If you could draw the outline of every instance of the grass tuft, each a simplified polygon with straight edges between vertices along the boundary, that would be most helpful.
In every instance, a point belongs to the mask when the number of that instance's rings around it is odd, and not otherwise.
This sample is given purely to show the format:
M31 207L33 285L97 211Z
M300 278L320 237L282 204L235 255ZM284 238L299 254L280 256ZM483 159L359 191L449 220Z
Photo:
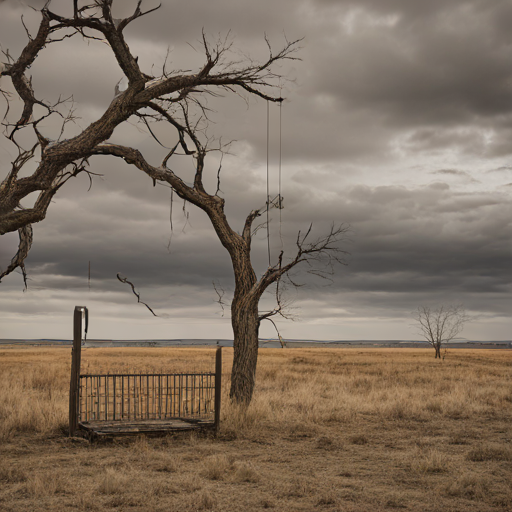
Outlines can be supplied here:
M215 510L217 503L217 501L212 493L208 490L205 489L201 491L195 506L195 510L208 511Z
M435 448L431 448L424 452L419 451L411 463L411 469L419 473L443 473L448 472L449 469L448 458Z
M4 464L0 464L0 482L9 483L19 483L27 481L27 476L26 472L18 467L14 466L9 466Z
M474 499L481 499L488 494L489 484L487 477L470 473L464 473L464 474L449 482L444 489L446 493L450 496L460 497Z
M215 455L206 458L203 463L203 468L200 474L205 478L211 480L223 480L226 478L233 468L233 464L231 460L225 455Z
M360 445L365 445L369 443L369 441L366 435L362 434L356 434L358 435L350 436L349 440L351 444Z
M260 480L260 476L253 466L253 465L247 462L237 462L233 464L235 472L233 476L233 481L238 482L243 482L256 483Z
M476 462L489 461L512 461L512 448L506 446L495 444L481 444L471 449L466 455L467 460Z
M122 494L128 490L128 486L129 480L127 474L121 471L110 467L105 470L97 491L101 494L107 495Z
M53 495L66 492L68 480L59 472L49 472L42 470L29 474L25 482L25 488L27 493L34 498L40 498Z

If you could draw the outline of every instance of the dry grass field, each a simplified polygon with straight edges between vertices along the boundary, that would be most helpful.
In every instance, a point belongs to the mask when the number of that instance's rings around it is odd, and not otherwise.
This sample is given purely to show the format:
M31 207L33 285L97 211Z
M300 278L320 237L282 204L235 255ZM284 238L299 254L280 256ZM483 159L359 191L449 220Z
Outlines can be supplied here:
M1 348L0 352L0 511L11 511L251 511L255 510L359 512L393 510L428 511L512 511L512 350L452 350L444 361L434 360L433 351L420 349L261 349L255 397L247 413L230 406L227 399L232 351L224 348L224 397L221 432L218 438L187 433L160 438L119 439L94 443L66 437L70 357L70 348ZM82 365L91 370L162 369L169 371L213 369L214 350L194 348L111 349L84 349Z

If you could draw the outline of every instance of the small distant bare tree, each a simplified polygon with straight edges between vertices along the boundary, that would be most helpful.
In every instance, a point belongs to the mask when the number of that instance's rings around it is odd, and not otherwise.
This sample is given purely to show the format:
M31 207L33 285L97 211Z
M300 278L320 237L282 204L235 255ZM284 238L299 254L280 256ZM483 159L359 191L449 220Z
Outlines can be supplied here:
M463 306L446 306L442 305L435 309L423 306L419 307L415 317L419 328L419 332L435 350L435 358L442 358L440 353L442 345L456 338L463 328L468 319Z

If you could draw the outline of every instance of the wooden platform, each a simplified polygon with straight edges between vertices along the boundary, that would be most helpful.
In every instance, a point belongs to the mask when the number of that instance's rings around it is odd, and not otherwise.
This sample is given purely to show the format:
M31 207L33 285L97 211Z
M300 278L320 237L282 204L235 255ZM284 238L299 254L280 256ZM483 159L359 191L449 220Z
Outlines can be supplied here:
M78 429L88 436L92 437L96 436L123 435L136 435L140 434L155 435L163 435L171 432L192 430L197 429L211 429L215 428L215 424L214 420L204 420L181 418L174 418L170 419L137 421L117 421L79 422Z
M152 435L163 435L177 431L186 431L204 429L212 429L217 433L219 428L222 384L222 348L218 346L215 352L215 372L183 373L130 373L115 374L81 373L82 325L82 318L85 313L86 321L85 332L87 332L88 311L86 307L75 306L73 319L73 340L69 403L69 436L73 437L77 434L89 438L111 436L124 436L141 434Z

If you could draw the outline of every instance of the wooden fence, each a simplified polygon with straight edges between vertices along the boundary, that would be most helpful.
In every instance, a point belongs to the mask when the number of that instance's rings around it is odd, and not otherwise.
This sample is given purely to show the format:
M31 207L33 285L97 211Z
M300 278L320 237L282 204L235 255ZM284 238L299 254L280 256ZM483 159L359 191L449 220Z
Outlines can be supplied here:
M125 434L147 432L156 432L203 427L212 427L217 431L219 427L221 398L222 357L221 347L217 348L216 355L215 371L203 373L85 374L80 374L82 327L82 315L86 308L76 306L74 314L74 338L73 342L69 410L69 433L71 437L81 430L101 434Z

